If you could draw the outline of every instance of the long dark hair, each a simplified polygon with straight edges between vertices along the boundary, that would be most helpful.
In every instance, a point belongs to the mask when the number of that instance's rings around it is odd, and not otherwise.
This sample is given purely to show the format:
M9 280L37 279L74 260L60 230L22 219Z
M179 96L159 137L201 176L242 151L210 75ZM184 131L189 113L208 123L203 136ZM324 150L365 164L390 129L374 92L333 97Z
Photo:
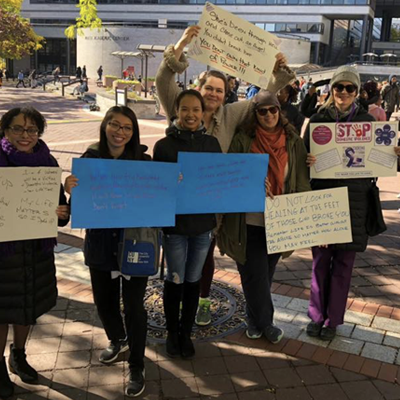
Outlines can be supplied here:
M128 159L133 159L137 160L141 158L140 145L140 135L138 122L135 113L129 108L125 106L114 106L109 109L106 114L100 126L100 130L99 153L102 158L111 158L111 153L110 155L106 134L106 129L107 125L117 113L123 115L131 120L133 129L133 133L131 139L125 146L124 152Z
M23 114L25 121L29 119L35 124L39 131L37 136L41 137L46 127L46 121L43 115L33 107L17 107L10 110L3 115L0 121L0 138L5 137L5 130L9 128L14 117L18 116L19 114Z

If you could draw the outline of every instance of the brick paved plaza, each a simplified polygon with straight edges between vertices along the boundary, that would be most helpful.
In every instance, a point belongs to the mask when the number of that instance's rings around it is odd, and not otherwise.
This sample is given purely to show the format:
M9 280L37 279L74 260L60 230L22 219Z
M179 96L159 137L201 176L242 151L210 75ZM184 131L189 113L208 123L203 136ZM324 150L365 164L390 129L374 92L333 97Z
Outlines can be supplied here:
M306 315L311 269L311 253L309 249L298 251L289 258L279 263L273 287L277 324L285 330L285 338L277 345L272 345L263 339L253 341L246 338L242 329L224 338L196 343L196 357L193 361L173 360L166 358L162 344L150 343L146 353L146 390L140 398L152 400L179 399L192 399L321 400L400 400L400 252L399 201L396 197L400 190L399 177L378 179L388 231L371 241L367 251L357 256L345 322L332 342L325 342L307 337L304 330L309 320ZM29 359L40 374L40 385L26 385L16 378L16 399L42 400L93 399L124 399L124 383L127 379L127 364L122 360L111 366L104 366L98 362L98 354L108 343L93 305L88 272L84 264L81 250L83 231L72 230L68 227L60 229L56 258L59 287L59 303L50 313L41 317L31 332L27 347ZM97 140L101 113L92 114L84 109L87 104L75 99L37 91L4 87L0 93L0 113L22 103L32 105L44 113L49 123L44 138L62 167L64 177L70 173L72 158L79 157L89 144ZM151 155L153 144L163 136L166 123L163 118L140 121L142 143L147 144ZM216 251L217 267L215 278L235 287L240 287L240 280L233 262Z

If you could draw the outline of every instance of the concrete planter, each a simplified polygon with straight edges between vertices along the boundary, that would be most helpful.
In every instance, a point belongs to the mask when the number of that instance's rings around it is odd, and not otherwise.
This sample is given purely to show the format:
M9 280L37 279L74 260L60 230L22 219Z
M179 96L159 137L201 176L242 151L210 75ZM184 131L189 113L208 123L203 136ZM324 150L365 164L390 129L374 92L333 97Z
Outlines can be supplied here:
M120 79L116 77L111 77L103 76L103 86L106 87L112 87L114 81Z
M133 91L137 93L140 93L141 89L141 83L133 84L129 82L124 82L114 81L112 84L113 89L115 90L116 88L121 89L128 88L128 90L132 88Z
M133 110L139 119L156 119L156 114L155 110L156 102L157 101L148 99L138 100L128 99L127 106ZM115 95L107 93L107 92L103 90L96 93L96 102L99 107L101 112L105 113L111 107L115 106Z

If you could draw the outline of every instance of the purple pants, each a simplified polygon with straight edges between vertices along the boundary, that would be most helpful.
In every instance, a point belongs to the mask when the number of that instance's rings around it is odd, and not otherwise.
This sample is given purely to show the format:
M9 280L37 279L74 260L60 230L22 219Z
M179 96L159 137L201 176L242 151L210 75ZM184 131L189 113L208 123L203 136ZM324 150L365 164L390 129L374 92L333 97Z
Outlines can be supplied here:
M356 254L356 251L342 251L329 248L312 247L313 260L311 290L308 314L312 321L334 328L343 323L347 300L351 282L352 272Z

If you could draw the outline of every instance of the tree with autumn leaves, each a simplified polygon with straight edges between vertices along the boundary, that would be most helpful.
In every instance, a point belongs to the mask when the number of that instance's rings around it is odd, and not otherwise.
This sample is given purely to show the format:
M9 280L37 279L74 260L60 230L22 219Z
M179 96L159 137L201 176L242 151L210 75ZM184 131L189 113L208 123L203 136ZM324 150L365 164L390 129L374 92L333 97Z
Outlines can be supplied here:
M65 34L69 39L73 39L76 35L76 33L83 34L82 28L101 28L102 24L101 19L97 15L97 0L80 0L76 7L80 9L79 17L76 18L76 23L70 26L65 30Z
M0 0L0 59L19 59L30 54L42 47L41 42L45 39L35 33L29 21L21 16L21 10L22 0Z

